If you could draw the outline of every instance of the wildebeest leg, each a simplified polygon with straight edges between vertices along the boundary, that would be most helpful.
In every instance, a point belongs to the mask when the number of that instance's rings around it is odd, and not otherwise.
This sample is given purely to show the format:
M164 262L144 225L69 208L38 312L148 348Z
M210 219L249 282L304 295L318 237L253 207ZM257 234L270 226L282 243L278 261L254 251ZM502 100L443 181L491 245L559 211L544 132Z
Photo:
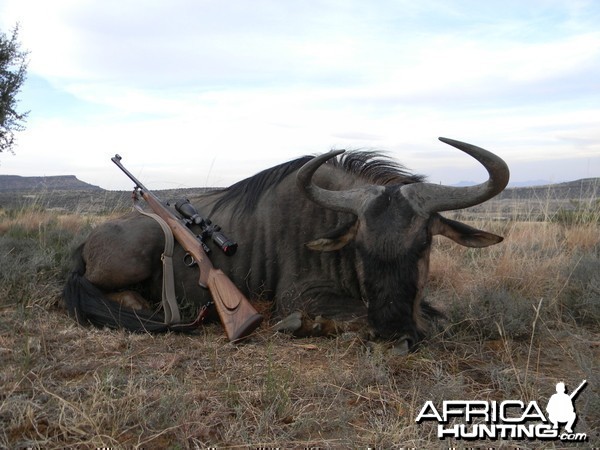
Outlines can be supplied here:
M130 308L135 310L150 309L150 305L139 293L134 291L128 290L129 291L124 291L108 293L106 295L109 299L118 303L122 306Z
M276 299L277 310L276 315L283 319L274 326L275 330L292 334L299 337L334 336L349 332L358 332L367 328L367 307L361 300L346 292L341 291L339 287L327 280L319 280L306 283L297 283L290 286L280 298Z
M345 333L355 333L363 340L368 351L375 353L384 353L390 356L397 356L406 355L411 350L407 340L400 339L392 342L374 342L372 330L361 320L348 321L327 319L319 315L314 319L304 312L296 311L277 323L272 327L275 331L287 333L299 338L310 337L335 337Z
M280 296L275 299L276 310L274 315L282 320L274 326L275 330L292 334L298 337L321 336L335 336L351 330L345 321L354 322L356 317L362 317L366 319L367 313L365 305L343 291L329 280L311 280L304 282L287 283L283 282L286 288Z
M117 292L147 281L160 269L160 256L163 250L164 242L164 236L162 230L153 220L138 214L133 214L103 224L91 233L82 250L82 255L85 262L85 278L106 292Z
M162 276L160 257L164 247L164 236L161 229L153 220L136 214L128 216L106 223L93 230L87 241L78 248L74 255L75 265L65 285L63 295L69 314L82 324L92 323L97 326L108 326L112 328L123 328L133 331L166 331L169 327L165 324L161 313L148 307L145 300L160 299L160 284L158 290L154 288L154 279Z
M358 320L351 321L329 319L322 316L318 316L313 318L305 312L300 311L296 311L286 317L273 326L274 331L289 333L297 337L316 337L321 336L334 337L349 332L360 332L366 329L364 321Z

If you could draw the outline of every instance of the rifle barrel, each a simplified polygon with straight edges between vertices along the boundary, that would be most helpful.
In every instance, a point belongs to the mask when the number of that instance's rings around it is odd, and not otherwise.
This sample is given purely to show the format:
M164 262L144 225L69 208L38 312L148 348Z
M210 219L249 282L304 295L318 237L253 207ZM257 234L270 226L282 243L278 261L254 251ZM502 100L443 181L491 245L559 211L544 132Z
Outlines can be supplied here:
M135 184L138 188L145 192L149 192L147 188L132 174L122 165L120 161L121 161L122 157L120 155L116 154L115 156L111 158L111 161L117 165Z

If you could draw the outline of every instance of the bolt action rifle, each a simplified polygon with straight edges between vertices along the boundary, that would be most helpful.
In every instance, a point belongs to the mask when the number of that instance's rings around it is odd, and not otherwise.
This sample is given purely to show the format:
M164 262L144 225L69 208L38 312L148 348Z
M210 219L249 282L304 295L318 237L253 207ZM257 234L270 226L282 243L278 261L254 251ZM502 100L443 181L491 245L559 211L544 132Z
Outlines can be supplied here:
M197 264L200 272L199 279L199 285L209 290L223 326L230 341L235 342L242 340L259 326L263 318L254 308L222 270L215 269L207 255L204 242L197 237L193 232L150 191L123 166L119 154L110 159L135 183L135 191L139 190L142 196L154 213L161 217L170 227L174 236L187 253L187 258L191 258L190 266ZM237 245L229 240L221 233L213 228L212 237L226 254L231 247L234 252ZM186 208L184 212L192 212Z

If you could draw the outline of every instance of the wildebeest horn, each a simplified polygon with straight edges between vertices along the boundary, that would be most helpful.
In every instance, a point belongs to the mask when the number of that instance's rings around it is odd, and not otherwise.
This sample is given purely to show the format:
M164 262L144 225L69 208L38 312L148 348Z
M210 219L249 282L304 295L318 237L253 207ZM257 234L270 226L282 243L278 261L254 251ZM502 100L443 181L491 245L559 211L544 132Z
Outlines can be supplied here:
M439 137L440 141L453 146L477 159L489 173L489 179L482 184L466 187L455 187L426 183L416 183L405 185L400 189L415 211L425 215L435 212L446 211L470 207L482 203L500 193L507 186L509 179L509 169L505 162L499 157L488 151L476 146L455 140Z
M320 155L314 158L301 167L298 172L296 178L297 185L301 192L305 194L309 199L326 208L358 215L368 203L368 200L374 197L380 190L380 186L364 187L340 191L332 191L318 187L312 182L312 178L317 169L328 160L345 152L345 150L333 150L325 154Z
M415 211L425 216L435 212L466 208L482 203L500 193L507 186L509 179L509 170L505 162L499 157L488 151L476 146L455 140L439 137L441 141L457 148L478 160L488 172L490 177L486 182L475 186L463 187L456 187L446 186L429 183L413 183L402 186L401 192L411 205ZM344 150L336 150L316 157L301 167L297 174L297 186L309 199L326 208L358 215L365 209L369 202L383 191L384 187L376 185L368 186L342 191L332 191L320 188L312 183L312 178L317 169L328 160L344 152Z

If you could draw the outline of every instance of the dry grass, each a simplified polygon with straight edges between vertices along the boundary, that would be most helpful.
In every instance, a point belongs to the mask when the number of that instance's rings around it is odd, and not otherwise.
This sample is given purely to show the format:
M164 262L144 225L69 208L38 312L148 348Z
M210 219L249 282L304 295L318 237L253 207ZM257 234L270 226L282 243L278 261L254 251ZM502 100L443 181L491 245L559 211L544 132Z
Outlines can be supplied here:
M248 344L235 346L227 342L219 325L210 325L192 335L174 334L152 335L78 327L64 312L58 303L71 251L98 219L48 212L22 210L0 214L0 448L118 447L123 448L242 448L253 447L390 448L407 447L430 448L465 446L465 442L438 441L433 425L414 421L425 400L536 400L544 405L558 380L573 386L585 378L590 383L576 402L579 419L577 430L591 437L586 446L600 444L600 228L597 222L564 225L550 222L491 222L474 224L507 237L502 244L485 249L465 249L445 240L436 241L432 258L429 298L447 313L448 320L439 322L430 339L418 352L405 356L391 355L384 345L370 345L353 336L300 340L273 333L265 325ZM479 446L562 447L562 443L479 441L466 444Z

